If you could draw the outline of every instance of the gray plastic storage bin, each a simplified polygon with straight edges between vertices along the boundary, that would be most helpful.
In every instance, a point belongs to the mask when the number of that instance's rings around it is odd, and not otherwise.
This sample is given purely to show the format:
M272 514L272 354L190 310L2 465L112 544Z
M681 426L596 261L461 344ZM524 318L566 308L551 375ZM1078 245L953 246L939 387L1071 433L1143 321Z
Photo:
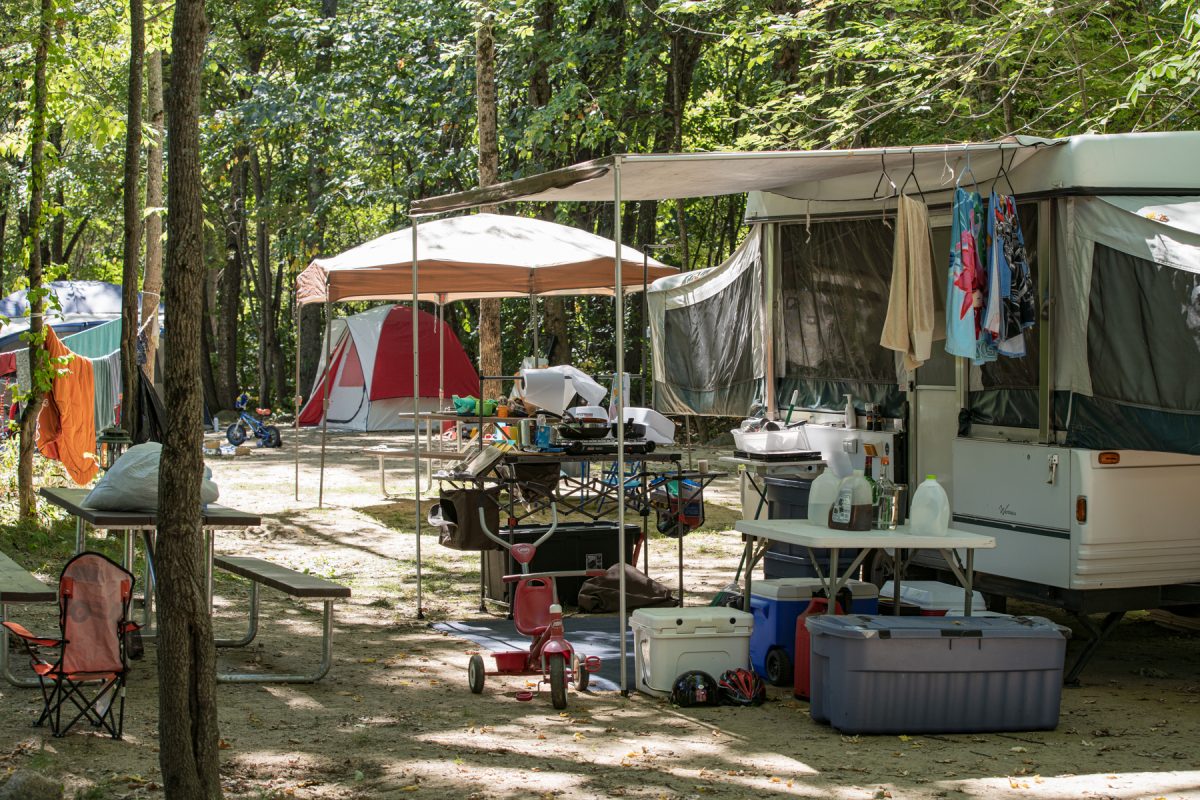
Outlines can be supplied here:
M1065 649L1069 630L1040 617L946 617L822 616L807 618L811 639L811 718L849 734L956 733L1055 729L1058 723Z

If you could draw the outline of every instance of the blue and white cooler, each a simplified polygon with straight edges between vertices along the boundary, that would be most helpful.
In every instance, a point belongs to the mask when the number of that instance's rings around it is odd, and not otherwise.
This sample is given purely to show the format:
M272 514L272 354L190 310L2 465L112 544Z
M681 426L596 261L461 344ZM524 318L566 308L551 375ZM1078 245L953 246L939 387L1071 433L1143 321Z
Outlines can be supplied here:
M750 658L752 669L775 686L792 685L794 672L796 623L815 595L824 588L819 578L778 578L751 582L750 610L753 616L753 627L750 639ZM842 609L846 613L871 615L878 613L878 589L872 584L852 579L847 585L852 595L851 609Z

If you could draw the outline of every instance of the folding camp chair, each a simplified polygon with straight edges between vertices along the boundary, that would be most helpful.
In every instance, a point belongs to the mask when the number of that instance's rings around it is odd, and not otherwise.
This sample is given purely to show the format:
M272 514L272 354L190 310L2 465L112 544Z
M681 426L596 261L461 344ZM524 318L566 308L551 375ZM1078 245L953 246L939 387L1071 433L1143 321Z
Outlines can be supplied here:
M140 641L139 626L128 618L134 583L134 575L100 553L84 552L72 558L64 567L59 581L60 639L36 637L19 624L7 620L2 625L24 643L30 655L32 668L38 677L45 703L35 726L49 720L55 737L61 737L77 722L85 717L96 728L103 728L116 740L122 735L126 677L129 669L127 658L141 653L126 653L126 639ZM63 725L63 707L69 703L67 713L78 712ZM56 659L43 655L44 650L56 651Z

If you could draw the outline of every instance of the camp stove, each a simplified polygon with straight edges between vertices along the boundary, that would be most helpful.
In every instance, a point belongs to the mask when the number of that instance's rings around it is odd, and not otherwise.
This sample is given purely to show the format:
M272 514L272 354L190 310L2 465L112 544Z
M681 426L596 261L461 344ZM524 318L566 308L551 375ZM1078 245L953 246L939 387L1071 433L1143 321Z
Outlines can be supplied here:
M544 452L564 452L571 455L615 455L618 451L618 441L612 430L613 426L609 426L607 435L599 437L579 438L579 434L571 429L570 425L561 423L540 426L535 441L538 449ZM628 423L626 429L625 448L626 452L643 454L653 452L656 443L645 439L645 426Z

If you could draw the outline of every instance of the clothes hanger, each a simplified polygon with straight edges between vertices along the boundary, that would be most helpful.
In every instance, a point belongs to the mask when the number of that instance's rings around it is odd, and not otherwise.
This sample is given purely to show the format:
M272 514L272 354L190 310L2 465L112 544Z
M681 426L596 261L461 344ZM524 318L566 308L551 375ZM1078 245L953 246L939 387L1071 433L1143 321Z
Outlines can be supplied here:
M897 189L896 185L888 173L886 167L885 154L882 150L880 154L881 164L881 174L878 180L872 196L872 200L886 200L893 196ZM890 186L890 192L882 197L878 196L880 188L883 184L885 178Z
M1009 196L1015 196L1015 191L1009 177L1008 170L1005 164L1005 155L1002 146L1000 148L1000 168L996 178L993 182L993 187L997 184L1002 176L1009 190ZM1015 159L1016 150L1014 150L1009 161L1009 167Z
M955 178L955 174L954 169L948 164L948 157L949 147L945 147L943 151L944 166L943 171L939 174L940 186L944 186L949 182Z
M971 166L971 155L969 145L964 145L964 152L966 156L966 165L958 177L955 184L956 188L960 188L961 181L965 175L969 172L971 176L973 186L975 193L978 193L978 181Z
M915 170L915 150L910 147L911 165L910 174L906 177L899 190L899 194L903 195L909 181L913 181L919 195L923 197L924 193L920 185Z

